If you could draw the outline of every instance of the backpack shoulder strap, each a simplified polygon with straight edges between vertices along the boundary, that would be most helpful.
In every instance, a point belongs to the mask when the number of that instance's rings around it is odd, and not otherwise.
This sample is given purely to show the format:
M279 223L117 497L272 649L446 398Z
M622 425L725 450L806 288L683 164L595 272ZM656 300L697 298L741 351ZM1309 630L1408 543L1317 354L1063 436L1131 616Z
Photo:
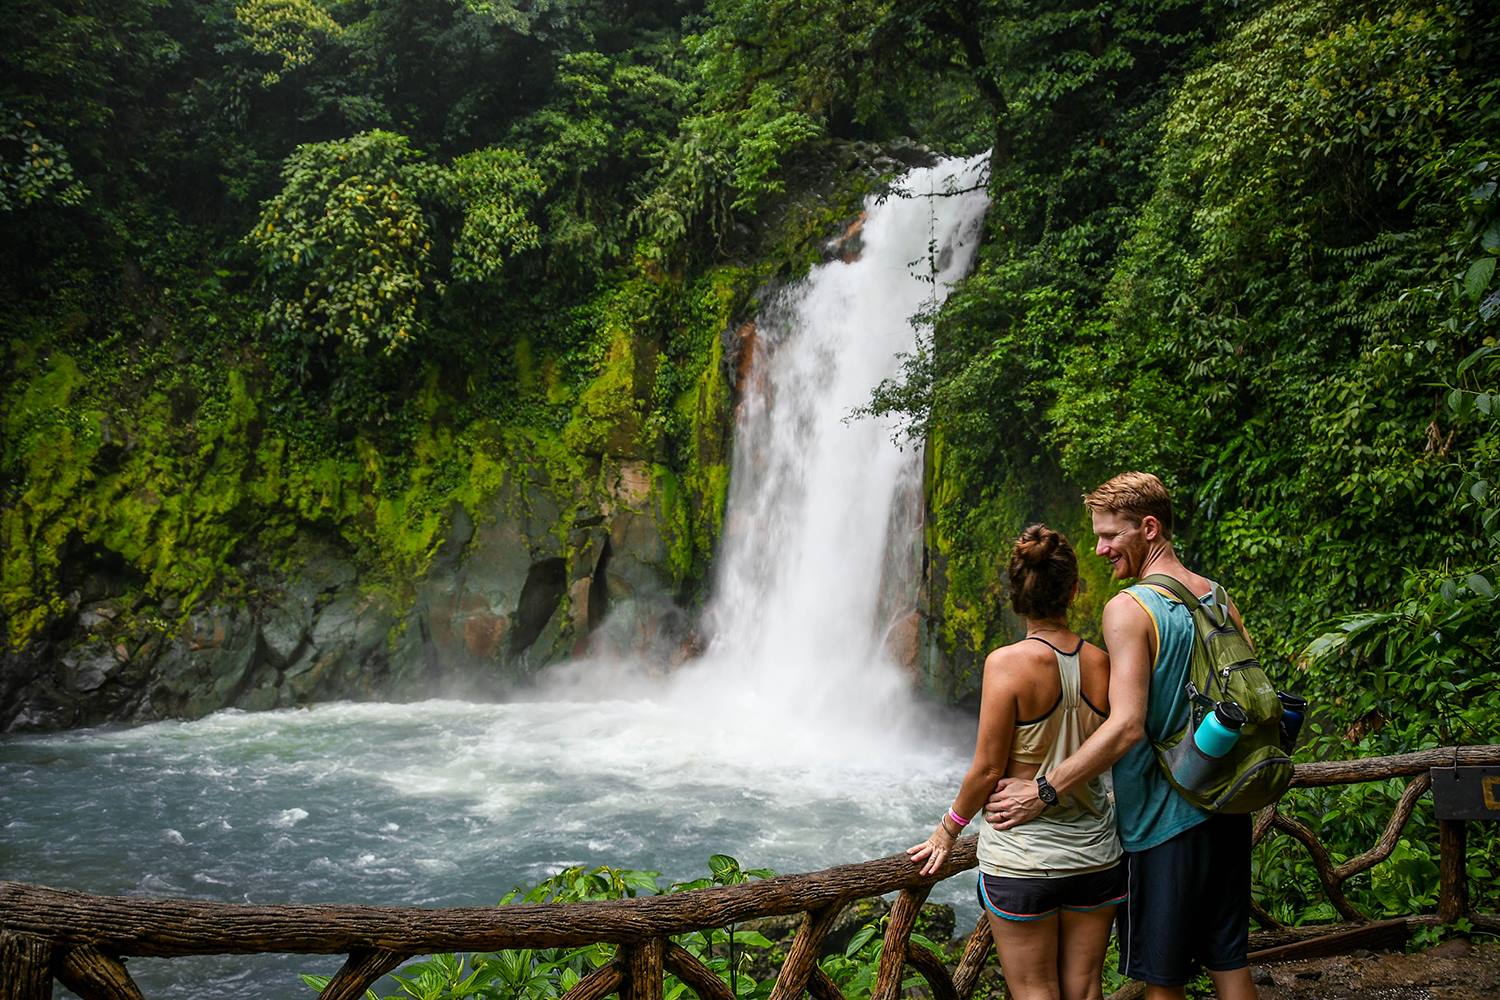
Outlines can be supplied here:
M1152 574L1138 581L1141 584L1156 586L1168 591L1196 617L1201 612L1206 618L1209 625L1214 628L1224 628L1230 620L1228 597L1221 585L1214 583L1212 592L1213 600L1210 604L1205 604L1181 582L1174 578L1164 574Z
M1227 624L1231 624L1233 620L1230 614L1230 601L1226 591L1220 584L1214 582L1213 593L1214 620L1217 626L1222 627ZM1239 626L1235 625L1236 630L1242 631Z
M1139 584L1156 586L1166 590L1172 594L1178 602L1186 606L1190 612L1198 609L1200 603L1197 597L1184 585L1174 578L1164 574L1152 574L1138 581Z

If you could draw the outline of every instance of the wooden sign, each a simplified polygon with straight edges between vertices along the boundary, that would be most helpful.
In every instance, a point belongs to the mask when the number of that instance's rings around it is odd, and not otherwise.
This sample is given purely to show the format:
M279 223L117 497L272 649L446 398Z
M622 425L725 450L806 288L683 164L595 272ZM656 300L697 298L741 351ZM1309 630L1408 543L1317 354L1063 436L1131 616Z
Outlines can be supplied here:
M1431 778L1435 817L1441 820L1500 820L1500 767L1486 766L1461 766L1457 767L1435 767L1431 769Z

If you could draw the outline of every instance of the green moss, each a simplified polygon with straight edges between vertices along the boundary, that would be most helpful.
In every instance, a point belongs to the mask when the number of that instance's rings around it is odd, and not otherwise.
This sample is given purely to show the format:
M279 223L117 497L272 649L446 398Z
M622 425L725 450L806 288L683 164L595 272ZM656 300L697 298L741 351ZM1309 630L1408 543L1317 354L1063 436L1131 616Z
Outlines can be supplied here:
M73 312L45 320L51 332L7 345L17 375L6 389L3 464L11 488L0 521L7 642L21 647L66 609L61 560L72 544L118 558L152 599L176 598L183 615L208 594L232 597L246 585L241 567L249 555L289 570L299 537L310 529L338 537L356 552L362 585L385 589L398 604L430 565L458 505L477 518L503 493L570 547L579 513L601 509L609 494L602 457L643 459L653 472L652 513L668 551L662 569L688 595L701 584L722 527L728 484L732 386L724 369L723 332L751 312L753 291L775 275L793 276L810 266L834 223L858 209L853 189L836 198L804 198L780 213L753 265L715 267L696 274L662 274L644 268L614 277L555 325L507 335L514 398L488 413L473 378L441 378L431 371L416 390L387 399L371 435L341 438L308 409L286 406L287 389L254 351L251 304L204 285L203 295L164 311L168 328L145 335L125 320L107 343L96 337L73 355L35 346L80 333Z
M7 408L7 469L18 469L19 496L0 513L0 537L4 544L3 590L0 594L7 623L8 641L17 647L66 607L56 587L61 552L79 524L74 500L88 487L91 463L100 446L100 413L71 410L67 407L82 378L72 359L58 355L47 370L20 392L20 405Z
M611 338L600 373L589 383L580 395L572 416L563 432L563 441L574 453L597 455L630 453L639 422L635 396L635 374L636 360L633 343L627 331L617 330Z
M659 464L651 466L652 484L656 520L667 550L666 569L675 581L685 580L692 572L695 551L691 526L691 513L685 504L679 477L670 469Z
M512 352L514 361L516 384L520 392L528 394L535 390L537 379L537 366L530 338L523 335L516 339Z
M258 413L241 373L230 370L203 395L187 423L173 419L173 402L163 393L150 394L133 412L74 409L69 418L55 420L48 435L7 435L24 462L26 489L5 511L6 573L4 597L11 647L19 647L64 606L59 581L61 555L71 538L92 549L113 553L138 574L149 593L181 595L188 606L209 587L232 573L227 563L241 539L231 516L245 503L247 468L252 460L246 432ZM73 361L60 356L21 395L34 410L45 400L55 412L65 412L74 391L86 385ZM106 424L112 447L104 449Z

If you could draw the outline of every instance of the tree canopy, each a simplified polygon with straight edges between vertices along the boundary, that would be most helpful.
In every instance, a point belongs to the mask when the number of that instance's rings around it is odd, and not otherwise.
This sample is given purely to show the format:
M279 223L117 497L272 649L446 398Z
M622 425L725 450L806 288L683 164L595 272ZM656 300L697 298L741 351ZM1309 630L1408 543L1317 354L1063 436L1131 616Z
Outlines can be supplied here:
M199 570L169 585L197 593L232 587L228 558L253 524L314 515L369 546L430 555L430 531L395 545L399 525L334 496L399 492L410 524L427 525L470 487L458 455L505 427L554 457L623 449L690 486L679 565L700 584L712 549L725 465L699 432L728 413L718 332L753 310L755 287L808 266L817 243L870 183L817 187L836 144L911 139L953 155L991 149L989 213L978 267L935 315L902 378L874 389L869 410L899 414L928 451L929 547L941 569L931 612L945 650L970 666L1006 634L998 556L1027 519L1046 517L1080 535L1077 491L1125 467L1159 471L1180 501L1187 554L1235 592L1267 654L1321 695L1341 730L1381 748L1496 736L1493 694L1500 517L1496 496L1500 293L1500 23L1490 6L1468 0L1225 0L1205 3L1081 0L493 0L17 0L0 81L0 272L8 332L5 382L6 614L13 644L61 614L57 581L71 537L148 568L188 543L112 522L98 484L201 477L213 434L243 434L246 490L210 512Z

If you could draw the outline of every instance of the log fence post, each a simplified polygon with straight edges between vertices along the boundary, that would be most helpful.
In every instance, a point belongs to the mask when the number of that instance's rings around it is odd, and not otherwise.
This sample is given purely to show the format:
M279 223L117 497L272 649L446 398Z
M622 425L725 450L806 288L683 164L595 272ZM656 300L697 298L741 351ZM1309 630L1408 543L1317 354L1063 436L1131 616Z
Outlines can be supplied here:
M816 967L821 948L843 908L840 903L822 909L806 913L773 987L769 1000L796 1000L802 996Z
M352 952L345 963L320 993L317 1000L359 1000L365 995L365 991L383 976L399 967L410 956L386 950L371 949Z
M728 985L718 978L715 973L684 948L676 943L668 942L663 961L666 970L679 978L702 1000L737 1000Z
M53 996L53 982L52 963L56 945L50 940L32 935L0 930L0 984L5 1000L50 1000Z
M914 941L908 940L906 952L906 963L917 971L926 980L934 1000L959 1000L951 975L940 957L932 951Z
M585 976L570 990L560 1000L599 1000L621 991L625 982L627 974L623 963L618 961L602 966Z
M808 985L808 991L815 1000L846 1000L841 990L828 974L819 966L814 966Z
M120 959L106 954L91 946L76 945L65 950L55 965L55 973L60 982L84 1000L145 1000Z
M953 975L953 985L960 998L967 998L972 996L985 962L992 950L992 937L988 917L983 911L977 921L974 929L967 940L965 948Z
M1469 915L1469 902L1466 863L1467 829L1463 820L1440 819L1438 823L1440 848L1438 917L1443 924L1452 924Z
M895 1000L899 995L906 960L907 948L917 915L931 890L931 885L902 890L890 911L876 983L871 995L871 1000Z
M663 1000L664 988L664 966L665 942L663 938L653 937L624 947L627 972L621 991L621 1000Z

